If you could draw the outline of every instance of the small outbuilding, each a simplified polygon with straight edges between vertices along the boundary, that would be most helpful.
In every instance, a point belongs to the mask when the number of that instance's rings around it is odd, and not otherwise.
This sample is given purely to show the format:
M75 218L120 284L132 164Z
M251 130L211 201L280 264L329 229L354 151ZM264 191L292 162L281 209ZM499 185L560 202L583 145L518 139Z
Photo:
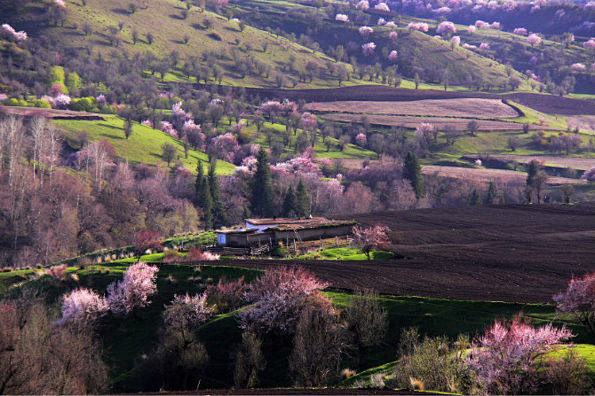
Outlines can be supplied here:
M334 220L330 220L323 217L313 217L311 218L254 218L245 220L245 227L233 229L217 231L217 242L219 246L223 247L246 248L255 246L268 245L272 246L282 242L288 244L295 241L307 241L337 237L351 234L352 227L356 224L354 221Z

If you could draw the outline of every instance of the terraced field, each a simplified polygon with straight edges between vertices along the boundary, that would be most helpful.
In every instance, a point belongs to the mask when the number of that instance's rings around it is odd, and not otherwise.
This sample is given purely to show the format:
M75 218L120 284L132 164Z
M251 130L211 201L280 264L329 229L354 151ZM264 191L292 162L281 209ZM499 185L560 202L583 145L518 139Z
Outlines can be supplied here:
M545 162L545 166L568 167L579 170L587 170L595 166L595 158L575 157L547 156L526 156L518 155L496 154L490 154L490 157L501 160L508 161L516 161L520 163L527 163L536 158Z
M381 101L351 101L317 102L308 104L307 109L311 111L322 112L347 113L377 115L416 116L449 117L476 118L514 118L520 114L512 107L496 99L464 98L455 98L453 99L441 99L387 102Z
M454 91L443 91L426 89L422 90L395 88L379 85L361 85L357 86L327 89L299 89L295 90L268 88L247 88L246 93L253 95L258 95L262 98L287 98L291 100L303 100L310 102L357 101L407 101L433 99L474 98L503 99L515 102L547 114L570 115L590 115L595 114L595 100L574 98L534 93L524 93L500 94Z
M527 174L523 172L518 172L510 170L500 169L478 168L468 168L449 166L442 166L426 165L422 167L422 172L426 174L436 174L443 177L470 180L486 183L495 179L503 181L509 181L518 180L523 182L526 180ZM547 185L576 184L586 184L586 180L550 176L547 180Z
M403 126L407 128L414 128L418 127L420 123L430 123L440 128L448 126L460 131L468 130L467 125L473 118L427 117L429 116L401 116L379 115L366 115L367 119L370 124L384 126ZM523 127L522 123L503 121L477 119L479 123L479 131L486 131L504 130L508 131L522 131ZM360 114L327 113L320 116L326 119L333 121L346 122L361 122L362 115ZM539 129L553 130L554 128L546 126L539 126Z

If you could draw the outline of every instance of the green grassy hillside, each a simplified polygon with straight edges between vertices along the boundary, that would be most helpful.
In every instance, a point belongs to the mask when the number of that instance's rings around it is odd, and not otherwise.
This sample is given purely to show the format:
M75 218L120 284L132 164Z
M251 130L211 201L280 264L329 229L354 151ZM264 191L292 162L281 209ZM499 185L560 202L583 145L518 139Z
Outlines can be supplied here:
M198 160L202 160L206 171L208 164L208 157L205 153L189 149L187 158L185 158L184 149L179 139L175 139L163 132L137 123L133 123L133 132L129 139L125 138L123 128L124 122L121 118L107 116L104 121L90 120L55 120L54 124L63 131L66 142L75 149L81 148L77 137L78 131L86 131L91 141L106 140L112 144L116 150L117 155L133 164L144 163L152 165L163 163L161 146L166 143L174 144L177 149L177 154L174 162L179 161L187 168L195 172ZM233 164L218 160L217 168L218 174L232 174L235 168Z
M194 6L187 10L186 4L177 0L146 0L138 3L135 13L129 12L129 0L87 0L85 5L79 0L66 0L67 8L65 23L56 26L36 23L34 16L42 15L50 2L42 0L35 0L17 9L9 9L9 22L29 32L34 41L44 36L51 37L62 50L79 50L85 48L95 53L100 52L107 56L114 52L124 54L138 54L151 53L159 58L171 57L172 51L176 51L180 60L166 76L168 81L196 81L195 76L184 76L183 64L191 56L203 61L209 53L219 58L217 63L223 70L222 79L226 84L248 86L275 86L276 73L281 71L297 83L298 78L291 73L292 68L304 68L309 61L321 68L332 59L321 53L317 53L281 37L247 25L240 26L238 22ZM234 58L263 63L269 71L258 76L250 72L245 78L234 66ZM318 87L336 86L336 82L323 77L297 86ZM115 46L110 39L115 35L121 40L119 46ZM136 30L139 39L133 45L133 34ZM153 36L152 42L146 37L149 33ZM92 31L90 35L85 34L85 29Z
M347 57L353 56L362 64L373 65L377 62L388 65L382 49L397 50L399 54L397 64L399 73L411 81L417 72L423 81L441 85L444 71L448 70L449 86L458 86L479 86L485 89L503 88L513 76L521 81L520 90L531 90L526 78L515 70L510 71L510 77L504 65L479 53L461 48L452 49L449 43L432 37L432 30L427 34L416 32L409 33L405 27L411 21L421 20L402 16L398 18L398 30L399 38L393 43L387 37L392 29L376 25L377 17L371 16L369 24L375 31L365 41L357 32L362 23L348 24L334 21L322 10L316 10L315 7L287 2L276 2L265 0L236 0L231 2L235 13L256 26L262 27L269 26L273 29L279 29L297 37L306 33L326 51L331 54L339 43L346 49ZM368 41L373 41L377 46L374 56L361 56L360 45ZM433 30L436 21L425 20ZM406 81L404 87L411 88L410 81ZM351 43L355 44L353 52L349 50ZM258 9L259 13L254 13L253 9Z

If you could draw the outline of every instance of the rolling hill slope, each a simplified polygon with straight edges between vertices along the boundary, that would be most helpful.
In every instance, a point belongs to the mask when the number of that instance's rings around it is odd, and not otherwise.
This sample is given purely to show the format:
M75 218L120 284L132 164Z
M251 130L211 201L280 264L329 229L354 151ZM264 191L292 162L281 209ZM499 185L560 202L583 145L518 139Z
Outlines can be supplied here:
M165 77L168 81L195 81L196 74L184 75L184 66L191 57L200 66L207 64L212 68L215 62L221 69L221 80L230 85L259 86L276 86L275 76L280 71L288 77L286 84L300 86L336 87L337 83L323 75L310 82L298 84L299 77L293 71L305 68L306 64L311 63L322 69L326 68L326 63L334 60L321 53L316 53L286 39L194 6L187 9L185 3L175 0L146 0L138 5L134 14L129 11L130 2L123 0L87 0L85 6L80 0L67 0L65 20L56 24L47 23L47 11L52 7L49 1L35 0L26 4L14 4L6 0L1 0L0 7L3 21L28 32L32 40L55 42L57 52L88 51L113 58L115 54L132 56L149 53L160 59L179 60ZM239 62L249 66L244 66L238 67Z

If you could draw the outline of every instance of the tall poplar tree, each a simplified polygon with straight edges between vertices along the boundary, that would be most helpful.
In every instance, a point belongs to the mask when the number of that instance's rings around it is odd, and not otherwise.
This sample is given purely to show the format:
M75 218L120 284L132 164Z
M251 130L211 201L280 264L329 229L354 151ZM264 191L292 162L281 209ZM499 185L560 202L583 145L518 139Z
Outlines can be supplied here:
M202 198L201 194L204 186L204 170L201 159L200 161L199 159L197 166L197 175L195 183L195 207L199 208L203 208L203 203L201 199Z
M228 221L226 212L224 207L221 201L220 196L219 182L216 173L216 160L212 160L209 167L208 184L209 184L212 201L213 219L214 228L218 228L227 225Z
M405 160L404 167L405 174L404 175L411 183L415 193L417 199L423 198L425 195L425 188L420 166L416 155L412 152L408 152Z
M206 177L203 181L203 187L201 191L200 198L202 203L203 217L204 226L207 231L213 229L213 203L210 189L210 185Z

